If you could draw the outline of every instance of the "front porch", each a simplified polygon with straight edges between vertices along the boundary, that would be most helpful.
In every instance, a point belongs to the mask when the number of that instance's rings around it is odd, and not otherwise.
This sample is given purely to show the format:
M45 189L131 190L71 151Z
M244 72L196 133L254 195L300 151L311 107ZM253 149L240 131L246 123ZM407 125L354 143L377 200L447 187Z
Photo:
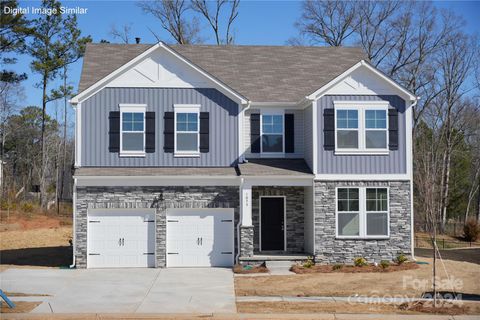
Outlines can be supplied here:
M283 169L280 175L277 168L270 163L264 167L275 170L276 175L258 175L259 161L254 164L240 165L240 169L244 177L240 189L241 224L240 229L240 253L238 263L261 263L267 261L303 261L313 254L313 243L314 239L313 226L313 182L312 175L308 173L308 168L305 163L294 160L283 160L281 164L294 163L290 170ZM254 174L248 175L248 167L256 169ZM262 164L269 161L261 160ZM301 169L299 164L304 164Z

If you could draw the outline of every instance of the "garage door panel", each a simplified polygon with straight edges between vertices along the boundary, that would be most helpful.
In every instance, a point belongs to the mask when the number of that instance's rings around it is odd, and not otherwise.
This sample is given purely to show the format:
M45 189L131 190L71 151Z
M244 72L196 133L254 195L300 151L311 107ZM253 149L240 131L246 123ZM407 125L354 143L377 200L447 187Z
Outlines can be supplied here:
M221 266L231 266L233 262L233 209L218 209L176 209L167 211L167 266L172 267L198 267Z
M155 223L150 222L154 216L151 209L117 209L106 209L104 210L95 210L89 211L88 240L88 252L89 252L87 264L89 268L137 267L153 267L155 264L155 256L147 253L154 253L155 243Z

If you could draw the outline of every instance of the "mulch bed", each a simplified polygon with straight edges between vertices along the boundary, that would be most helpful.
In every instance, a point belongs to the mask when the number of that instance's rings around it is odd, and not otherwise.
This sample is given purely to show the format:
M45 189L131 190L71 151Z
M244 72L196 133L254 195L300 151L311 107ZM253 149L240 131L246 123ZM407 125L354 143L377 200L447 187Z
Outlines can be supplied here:
M269 271L267 267L263 265L255 266L251 266L251 268L245 268L244 266L240 265L235 265L233 269L233 272L237 274L243 274L262 273L268 273Z
M439 301L437 307L433 307L433 301L418 301L414 302L409 302L403 303L399 305L399 309L402 310L418 312L427 313L440 314L451 315L455 315L466 314L467 308L464 306L460 305L447 301Z
M360 267L358 266L342 265L342 267L334 270L333 265L315 265L309 268L306 268L300 265L295 265L291 267L290 271L298 274L319 273L361 273L384 272L393 272L398 271L413 270L419 268L418 264L411 262L407 262L399 265L393 264L385 268L380 267L382 266L369 265Z

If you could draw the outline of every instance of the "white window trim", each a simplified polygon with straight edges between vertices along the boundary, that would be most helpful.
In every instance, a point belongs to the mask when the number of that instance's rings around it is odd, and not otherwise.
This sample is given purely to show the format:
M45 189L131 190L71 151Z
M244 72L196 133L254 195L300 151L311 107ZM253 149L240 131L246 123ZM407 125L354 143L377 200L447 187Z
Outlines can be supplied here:
M174 104L174 157L200 157L200 110L201 104ZM177 151L177 113L197 113L197 132L196 130L197 138L197 151ZM189 131L189 133L194 133L193 131Z
M278 158L285 157L285 110L262 110L260 116L260 153L261 157L270 158ZM263 116L266 115L278 115L282 116L282 151L280 152L263 152Z
M389 127L388 114L389 102L385 101L334 101L335 119L334 123L335 129L335 155L355 155L359 154L372 155L389 155L389 150L388 146L389 138ZM358 148L338 148L337 139L337 110L358 110ZM366 136L365 115L365 110L385 110L386 114L386 129L382 129L381 130L386 130L386 148L366 148ZM375 130L379 130L379 129L372 129Z
M145 104L119 104L120 114L120 148L119 157L145 157L145 146L146 140L145 142L146 122L145 116L147 105ZM123 112L128 112L143 113L143 150L135 151L127 150L123 150Z
M364 187L348 186L337 186L335 192L335 225L336 239L352 239L356 240L367 239L371 240L372 239L384 240L390 238L390 194L388 186L368 186ZM338 218L339 211L338 208L338 189L359 189L359 235L355 236L339 235ZM366 199L366 190L371 188L379 189L387 189L387 235L367 235L367 222ZM384 212L383 210L378 212Z

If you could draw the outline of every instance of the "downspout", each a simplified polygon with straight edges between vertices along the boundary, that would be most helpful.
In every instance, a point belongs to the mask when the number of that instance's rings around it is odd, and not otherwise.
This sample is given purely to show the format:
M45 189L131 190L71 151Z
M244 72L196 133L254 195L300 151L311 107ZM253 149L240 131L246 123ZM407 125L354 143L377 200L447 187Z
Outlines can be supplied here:
M237 253L235 257L235 264L237 264L239 263L240 251L240 245L241 247L240 240L240 227L243 216L242 204L243 198L242 194L243 192L244 178L240 178L240 190L239 194L240 198L239 213L239 219L237 225Z
M416 261L414 250L414 245L415 247L414 240L414 210L413 179L413 145L414 141L413 132L413 128L412 126L411 141L411 159L408 160L412 162L411 164L410 181L410 193L411 199L410 199L411 221L411 254L412 260ZM416 97L413 102L414 103L410 106L412 109L412 118L413 116L413 109L417 104L420 97ZM413 118L409 120L413 122Z
M72 264L68 267L71 269L75 268L76 264L76 253L75 255L76 249L76 188L77 180L78 179L74 178L73 190L72 195L72 204L73 218L73 222L72 227L73 227L72 248Z

